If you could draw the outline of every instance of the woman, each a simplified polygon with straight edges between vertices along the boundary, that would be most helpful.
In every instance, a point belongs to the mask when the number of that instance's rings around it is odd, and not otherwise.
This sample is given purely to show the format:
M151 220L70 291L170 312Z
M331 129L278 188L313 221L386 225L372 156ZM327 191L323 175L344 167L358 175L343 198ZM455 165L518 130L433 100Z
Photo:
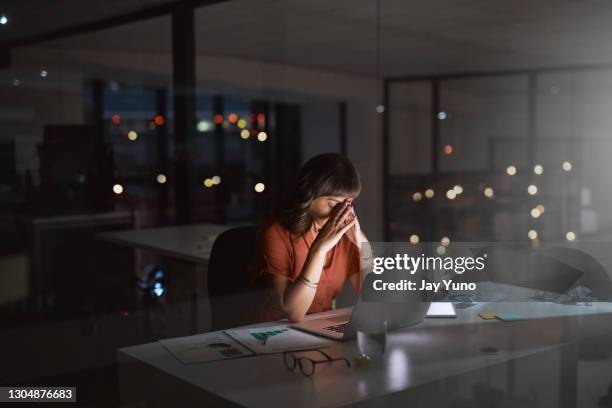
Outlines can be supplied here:
M271 294L259 311L257 320L264 321L286 318L294 322L301 321L307 314L331 309L333 300L340 292L347 279L359 294L361 284L360 261L361 244L368 241L361 229L352 204L353 200L359 195L361 187L359 176L354 166L345 156L335 153L320 154L307 161L299 172L296 187L289 205L274 222L270 223L263 231L263 259L259 277L271 280Z

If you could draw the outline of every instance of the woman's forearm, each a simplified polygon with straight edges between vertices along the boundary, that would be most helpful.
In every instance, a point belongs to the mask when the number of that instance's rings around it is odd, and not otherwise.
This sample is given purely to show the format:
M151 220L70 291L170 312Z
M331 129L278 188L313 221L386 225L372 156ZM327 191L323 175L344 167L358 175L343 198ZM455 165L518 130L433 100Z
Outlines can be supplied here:
M358 248L361 249L364 243L369 243L369 241L368 239L365 235L362 230L358 230L356 235L357 235L356 239Z
M311 305L316 293L316 288L307 285L298 278L289 284L285 292L283 299L283 307L290 321L302 321ZM313 283L319 282L325 261L325 252L322 251L315 247L312 247L303 266L300 276Z

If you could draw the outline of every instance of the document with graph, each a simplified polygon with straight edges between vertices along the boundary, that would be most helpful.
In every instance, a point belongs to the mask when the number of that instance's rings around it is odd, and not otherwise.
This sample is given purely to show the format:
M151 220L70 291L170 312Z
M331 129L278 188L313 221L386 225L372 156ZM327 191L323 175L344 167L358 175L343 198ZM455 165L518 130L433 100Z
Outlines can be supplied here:
M216 333L206 333L190 336L158 340L177 360L184 364L200 363L249 356L254 354L254 353L230 337L222 333L214 332Z
M330 342L329 340L293 329L287 326L272 326L268 327L262 327L226 330L225 333L249 349L258 354L264 354L275 353L285 351L309 349L322 347L326 347Z

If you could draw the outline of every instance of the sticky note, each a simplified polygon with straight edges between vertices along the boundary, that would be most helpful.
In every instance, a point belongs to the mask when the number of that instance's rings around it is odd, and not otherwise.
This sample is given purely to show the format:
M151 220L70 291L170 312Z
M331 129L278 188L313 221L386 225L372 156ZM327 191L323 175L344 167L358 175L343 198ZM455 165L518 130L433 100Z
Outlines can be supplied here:
M485 320L493 320L497 318L497 314L494 312L484 312L479 314L480 317Z
M497 317L499 320L506 321L513 321L522 320L524 319L520 316L510 312L508 313L497 313Z

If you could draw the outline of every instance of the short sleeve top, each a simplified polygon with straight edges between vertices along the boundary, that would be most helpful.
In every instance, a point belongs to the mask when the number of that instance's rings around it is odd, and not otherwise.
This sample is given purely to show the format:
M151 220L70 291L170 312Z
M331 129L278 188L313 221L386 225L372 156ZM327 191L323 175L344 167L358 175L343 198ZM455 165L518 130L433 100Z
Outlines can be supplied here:
M314 232L311 230L302 236L296 236L276 222L272 222L263 230L262 241L262 258L260 274L265 273L281 276L293 281L300 275L311 245L314 240ZM340 292L345 282L354 274L360 274L359 250L352 240L348 238L349 230L327 254L326 259L314 299L307 313L315 313L331 309L333 300ZM281 318L283 314L279 305L268 303L262 309L259 314L259 320L263 321Z

